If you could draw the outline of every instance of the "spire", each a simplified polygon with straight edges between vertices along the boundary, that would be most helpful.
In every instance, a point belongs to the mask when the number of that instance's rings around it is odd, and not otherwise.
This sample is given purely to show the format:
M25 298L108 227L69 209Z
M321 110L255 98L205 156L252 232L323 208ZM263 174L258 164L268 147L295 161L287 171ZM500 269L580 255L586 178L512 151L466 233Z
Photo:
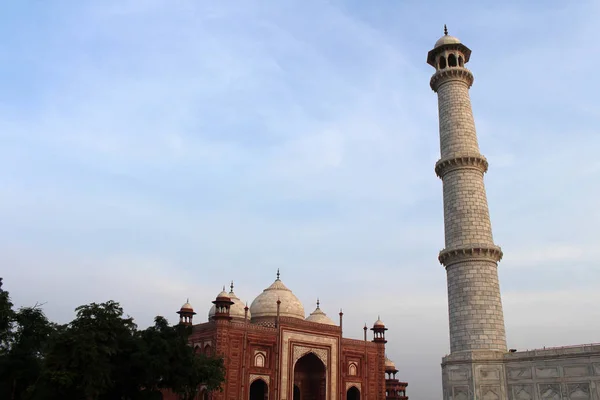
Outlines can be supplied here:
M223 292L225 292L225 285L223 285Z
M320 307L320 302L318 297L317 299L317 303L316 301L317 307L318 310Z
M233 279L230 284L230 293L233 293L234 285Z
M190 304L189 303L189 296L186 300L186 303Z
M444 35L448 35L448 32L446 24L444 24Z
M277 275L276 273L277 279L275 280L280 280L280 272L278 267L277 271Z

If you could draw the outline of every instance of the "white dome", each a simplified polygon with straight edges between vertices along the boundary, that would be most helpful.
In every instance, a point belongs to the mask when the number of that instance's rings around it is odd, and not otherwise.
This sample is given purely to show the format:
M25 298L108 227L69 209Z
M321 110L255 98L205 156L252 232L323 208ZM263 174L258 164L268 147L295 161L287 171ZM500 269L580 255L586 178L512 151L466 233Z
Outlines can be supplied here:
M317 307L306 319L306 321L336 326L337 324L330 318L321 310L319 305L319 301L317 299Z
M453 36L448 35L444 35L435 43L434 48L449 44L460 44L461 42L459 39Z
M255 298L250 307L252 318L277 317L277 301L281 300L280 309L280 316L285 317L289 317L305 319L305 312L302 304L296 296L280 281L278 272L278 278L256 298Z
M233 303L230 307L230 316L235 319L244 319L245 315L245 304L237 296L233 291L233 282L232 282L230 291L227 295ZM215 314L216 310L216 306L213 304L208 314L208 318L210 321ZM250 318L252 313L248 309L248 318Z

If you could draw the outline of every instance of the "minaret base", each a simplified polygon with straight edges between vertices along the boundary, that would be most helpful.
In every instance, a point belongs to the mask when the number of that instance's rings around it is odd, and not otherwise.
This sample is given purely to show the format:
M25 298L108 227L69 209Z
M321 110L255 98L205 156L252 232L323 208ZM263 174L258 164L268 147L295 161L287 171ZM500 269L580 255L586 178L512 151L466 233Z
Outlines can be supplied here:
M442 372L443 400L508 400L505 377L504 362L504 352L483 350L457 352L442 358Z

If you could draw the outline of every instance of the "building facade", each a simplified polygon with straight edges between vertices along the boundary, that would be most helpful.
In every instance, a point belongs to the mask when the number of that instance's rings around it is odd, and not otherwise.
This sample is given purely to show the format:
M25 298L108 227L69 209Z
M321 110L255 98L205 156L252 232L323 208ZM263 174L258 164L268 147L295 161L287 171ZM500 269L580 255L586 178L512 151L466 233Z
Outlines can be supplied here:
M503 254L493 240L483 176L488 168L488 162L480 153L469 94L469 90L474 81L473 74L464 66L469 62L471 50L455 37L448 35L447 28L428 55L426 62L436 70L430 81L430 87L438 95L439 129L441 156L434 169L443 184L445 247L439 254L439 261L446 268L449 312L450 354L442 359L443 398L447 400L496 399L540 400L585 399L600 400L600 345L584 345L520 352L507 349L503 312L497 268Z
M223 291L218 294L209 313L207 322L193 324L194 310L188 302L179 311L180 323L193 325L189 343L199 353L221 355L225 360L226 378L221 391L207 393L202 391L198 398L214 400L357 400L367 399L382 400L386 399L386 365L385 346L386 342L385 333L387 329L381 320L377 320L371 329L373 339L367 340L368 329L365 324L363 340L344 338L342 334L343 312L339 312L339 323L335 322L322 311L318 299L316 308L307 318L301 301L281 282L278 271L277 279L247 306L234 293L232 282L230 292ZM401 394L405 396L405 383Z

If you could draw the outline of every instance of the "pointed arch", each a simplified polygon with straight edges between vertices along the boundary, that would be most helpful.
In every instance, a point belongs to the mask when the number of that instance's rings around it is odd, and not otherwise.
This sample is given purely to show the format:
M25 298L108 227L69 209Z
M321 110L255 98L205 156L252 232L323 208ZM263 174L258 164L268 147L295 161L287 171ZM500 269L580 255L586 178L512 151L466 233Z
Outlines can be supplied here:
M456 54L451 53L448 57L448 66L451 67L456 67L457 65L457 59L455 55Z
M253 380L250 385L249 392L249 400L268 400L268 385L266 381L261 378L256 378L258 379Z

